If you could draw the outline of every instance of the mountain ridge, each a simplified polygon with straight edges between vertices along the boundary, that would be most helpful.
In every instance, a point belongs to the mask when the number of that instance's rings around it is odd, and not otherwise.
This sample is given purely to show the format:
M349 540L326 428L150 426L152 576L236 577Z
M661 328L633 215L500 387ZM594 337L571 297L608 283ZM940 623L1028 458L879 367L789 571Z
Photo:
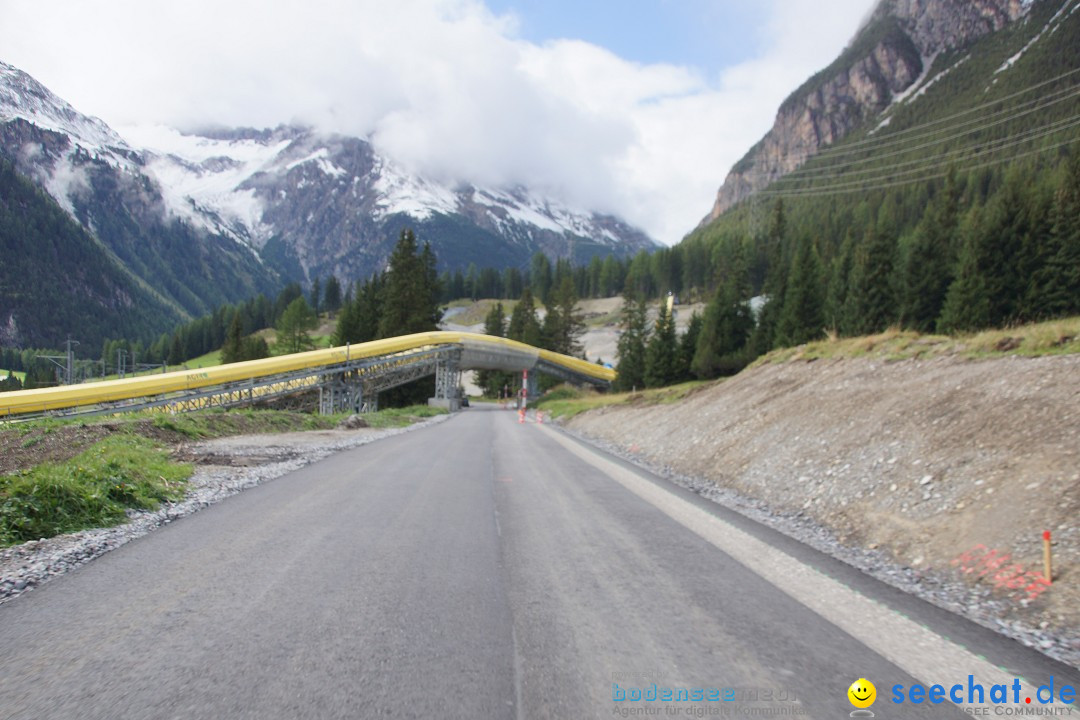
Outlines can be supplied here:
M171 308L148 332L164 332L180 318L206 314L218 306L276 292L289 281L308 283L332 274L347 284L384 269L400 230L409 227L432 245L443 269L464 269L470 265L526 268L535 252L584 263L594 256L627 255L659 247L649 236L610 215L572 208L521 187L501 189L435 182L409 172L375 150L368 140L288 124L266 129L212 127L189 135L167 127L115 128L82 113L24 71L0 61L0 153L18 173L38 186L112 258L152 293L155 305ZM31 316L28 307L50 291L44 287L35 292L0 292L0 320ZM58 342L71 328L36 328L22 337ZM58 276L75 271L61 255L54 270ZM21 342L17 334L9 333L4 342Z
M771 130L732 167L719 190L713 206L698 227L706 225L737 204L802 166L822 149L837 142L888 108L895 99L924 79L939 54L959 49L986 35L997 31L1029 14L1033 0L880 0L868 19L838 58L808 79L782 102Z

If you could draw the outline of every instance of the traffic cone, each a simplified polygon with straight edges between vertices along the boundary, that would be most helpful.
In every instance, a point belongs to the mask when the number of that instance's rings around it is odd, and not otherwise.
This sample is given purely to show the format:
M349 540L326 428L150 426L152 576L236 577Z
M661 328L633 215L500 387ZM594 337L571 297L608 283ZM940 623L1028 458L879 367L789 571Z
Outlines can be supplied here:
M537 413L537 421L539 424L543 424L543 412L538 410Z
M519 410L519 424L524 424L525 422L525 409L523 408Z

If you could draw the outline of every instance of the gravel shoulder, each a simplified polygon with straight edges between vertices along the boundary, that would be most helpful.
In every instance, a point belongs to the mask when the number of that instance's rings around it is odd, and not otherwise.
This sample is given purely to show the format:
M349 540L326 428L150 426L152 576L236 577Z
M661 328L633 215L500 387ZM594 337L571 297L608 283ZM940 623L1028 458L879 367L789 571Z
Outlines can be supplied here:
M1025 642L1058 659L1080 667L1080 356L1012 357L977 360L950 357L922 360L841 359L761 365L722 383L701 387L680 403L664 405L620 404L577 415L566 428L705 496L769 524L901 588ZM1049 588L1042 582L1042 531L1053 532L1054 582Z
M338 452L447 420L450 415L440 415L404 428L380 429L324 430L233 436L183 443L175 448L176 458L196 464L185 498L179 502L165 504L155 511L128 512L129 521L121 526L86 530L0 549L0 604L11 599L156 529L254 486L274 479Z

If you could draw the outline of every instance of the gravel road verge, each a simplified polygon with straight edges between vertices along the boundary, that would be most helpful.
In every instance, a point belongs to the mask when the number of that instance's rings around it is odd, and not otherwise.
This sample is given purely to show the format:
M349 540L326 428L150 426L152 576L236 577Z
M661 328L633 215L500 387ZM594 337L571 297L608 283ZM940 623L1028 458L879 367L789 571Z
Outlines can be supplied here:
M128 511L128 523L116 527L92 529L24 543L0 550L0 603L8 601L158 528L256 485L269 481L341 451L358 447L377 440L426 427L449 419L450 415L440 415L404 428L383 429L331 430L226 437L186 444L177 449L177 456L197 464L183 501L164 504L156 511Z

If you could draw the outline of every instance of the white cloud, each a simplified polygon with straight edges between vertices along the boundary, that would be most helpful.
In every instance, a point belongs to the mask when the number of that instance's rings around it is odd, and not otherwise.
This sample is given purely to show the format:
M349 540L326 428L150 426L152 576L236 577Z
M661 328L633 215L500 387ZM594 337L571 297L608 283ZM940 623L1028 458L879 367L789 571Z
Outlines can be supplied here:
M836 57L872 4L872 0L835 0L826 4L797 0L770 0L769 22L758 30L760 55L712 75L677 66L633 64L599 47L571 40L535 45L516 38L514 18L493 16L478 0L275 0L187 0L180 4L140 0L52 0L47 3L0 0L6 27L20 29L5 38L4 59L30 72L82 111L98 115L114 126L156 123L192 128L209 125L269 126L297 121L367 137L406 166L438 178L502 185L521 184L551 192L576 205L618 213L664 242L675 242L705 214L728 168L769 128L779 102L804 79Z

